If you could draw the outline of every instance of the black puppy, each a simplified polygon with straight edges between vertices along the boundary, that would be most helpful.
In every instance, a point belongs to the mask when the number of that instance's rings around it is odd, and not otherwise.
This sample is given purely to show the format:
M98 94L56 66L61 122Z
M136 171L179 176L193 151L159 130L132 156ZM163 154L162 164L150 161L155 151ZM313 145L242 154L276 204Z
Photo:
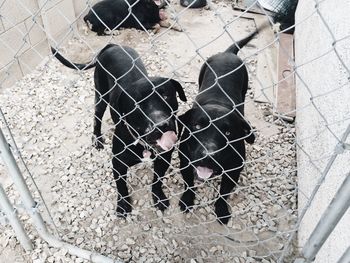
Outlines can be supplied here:
M164 19L160 10L163 6L159 6L152 0L104 0L95 4L84 18L85 23L90 24L90 29L100 35L104 35L106 30L112 30L120 27L124 28L149 29L153 29L155 25Z
M199 92L191 109L181 116L179 118L184 126L184 131L181 137L180 149L180 163L181 171L185 184L185 191L179 203L181 210L188 212L193 205L195 196L194 181L195 175L201 180L206 180L212 177L222 175L219 198L215 204L215 212L220 223L228 224L230 214L226 200L238 181L240 173L243 168L245 159L245 147L244 140L251 144L255 139L252 129L244 117L244 103L248 85L248 75L247 70L241 59L237 55L239 49L249 42L257 32L256 31L244 39L231 46L224 52L211 56L201 68L199 76Z
M116 125L114 134L112 151L113 155L113 174L118 188L118 198L117 211L119 216L125 216L132 210L130 197L126 181L127 169L148 157L155 158L154 165L154 177L152 187L153 198L156 206L163 211L168 207L169 203L162 189L162 179L169 166L174 145L177 139L174 113L178 110L177 93L182 101L187 101L181 85L176 80L160 77L149 77L145 68L137 52L133 48L109 44L98 54L95 61L87 64L71 63L59 54L53 47L52 52L61 63L70 68L85 70L92 67L96 67L94 72L95 92L94 139L96 148L103 148L103 141L101 133L101 122L108 103L110 106L111 117Z

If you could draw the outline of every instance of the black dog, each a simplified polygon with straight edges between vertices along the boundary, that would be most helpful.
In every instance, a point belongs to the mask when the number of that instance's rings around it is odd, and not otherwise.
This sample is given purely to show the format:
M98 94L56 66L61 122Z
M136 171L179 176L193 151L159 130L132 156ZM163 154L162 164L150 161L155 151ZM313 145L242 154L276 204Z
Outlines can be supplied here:
M200 180L206 180L212 177L221 175L220 197L215 204L215 212L220 223L228 224L230 214L226 200L238 181L240 173L243 168L245 159L245 147L244 140L251 144L255 139L252 129L244 117L244 103L248 85L248 75L247 70L241 59L237 55L239 49L249 42L257 32L257 31L246 38L231 46L224 52L211 56L201 68L199 78L199 92L191 109L181 116L179 118L184 126L184 131L181 137L180 150L180 163L181 171L185 184L185 191L179 203L181 210L188 212L193 205L195 196L194 181L195 174Z
M85 23L90 24L90 29L100 35L104 35L106 29L111 30L119 28L153 29L163 18L159 8L165 7L162 5L158 6L153 0L104 0L95 4L84 18Z
M109 44L100 52L95 61L87 64L78 64L69 62L54 49L52 51L56 58L67 67L84 70L92 67L96 67L94 74L95 88L95 102L94 135L96 148L103 148L103 140L101 134L101 122L108 103L110 106L111 117L116 125L113 140L113 161L113 174L118 188L118 198L117 211L119 216L126 216L132 209L126 181L126 177L128 168L142 161L141 159L147 157L155 158L154 165L154 177L152 187L153 198L156 206L163 211L168 207L169 203L162 189L162 178L169 166L174 145L177 139L174 113L178 108L178 103L176 97L177 92L182 102L187 100L181 85L176 80L160 77L148 77L147 72L137 52L132 48Z

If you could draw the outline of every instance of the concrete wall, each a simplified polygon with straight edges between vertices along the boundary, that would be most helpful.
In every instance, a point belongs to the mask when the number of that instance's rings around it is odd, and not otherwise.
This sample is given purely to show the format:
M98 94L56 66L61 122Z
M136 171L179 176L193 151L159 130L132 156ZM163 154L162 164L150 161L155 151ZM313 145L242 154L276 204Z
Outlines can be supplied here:
M35 68L49 52L48 38L51 36L55 37L66 32L72 24L75 25L79 15L86 13L86 0L4 0L0 7L0 88L11 86L18 80Z
M350 35L349 17L350 5L348 0L334 1L330 0L322 1L318 7L319 13L315 10L315 1L299 1L296 17L295 46L295 52L297 71L297 136L299 145L298 154L299 202L299 212L304 208L308 199L318 180L321 175L319 171L323 171L337 143L336 137L340 138L350 123L350 84L349 80L350 58L350 37L335 43L335 47L345 66L341 62L334 50L332 45L334 41L331 34L338 40ZM348 151L338 156L304 218L298 234L299 246L302 247L317 223L325 209L332 199L346 175L350 170L350 152ZM315 262L324 263L335 263L350 244L350 210L347 213L326 242L317 257ZM321 17L321 15L331 31L329 32Z

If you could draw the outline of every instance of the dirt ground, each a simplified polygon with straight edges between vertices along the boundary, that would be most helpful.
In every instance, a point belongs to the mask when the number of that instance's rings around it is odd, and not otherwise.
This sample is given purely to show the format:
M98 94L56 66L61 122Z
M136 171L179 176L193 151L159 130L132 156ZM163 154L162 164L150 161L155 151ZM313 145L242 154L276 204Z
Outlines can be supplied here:
M250 56L259 50L259 34L239 55L244 58L250 71L250 89L246 101L246 117L257 130L257 142L252 146L248 146L247 164L240 180L240 185L229 198L232 214L232 218L227 226L218 224L213 211L213 204L217 196L218 180L199 184L195 210L186 215L179 211L178 202L183 190L182 179L178 170L178 161L176 152L164 183L165 192L170 198L171 207L163 214L152 207L150 188L152 177L151 165L145 162L130 169L129 183L134 207L132 215L125 220L116 217L116 191L111 172L111 141L113 125L107 113L103 123L103 131L107 138L107 146L100 152L91 147L91 140L93 109L93 70L78 72L66 68L51 58L42 66L11 88L0 93L0 97L4 104L4 112L30 170L48 206L61 238L71 244L130 262L277 262L285 246L289 245L288 239L296 220L296 167L293 125L274 119L271 113L271 105L255 103L252 84L256 69L256 55ZM189 101L180 105L180 113L189 108L196 94L199 69L206 58L226 49L234 41L244 37L256 28L253 19L235 19L231 4L223 2L214 3L214 9L185 10L177 4L172 6L178 15L178 20L184 32L162 29L157 34L129 29L118 31L117 35L98 37L92 32L86 33L80 23L78 30L53 44L68 58L75 62L87 62L106 44L111 42L131 46L139 52L150 74L172 77L182 82ZM35 242L35 250L31 253L24 253L19 247L10 229L0 225L0 241L1 263L12 257L17 262L84 262L61 249L53 249L40 239L31 226L27 216L21 213L21 217ZM9 195L14 202L18 194L0 165L0 181L7 189ZM44 203L39 201L41 211ZM49 221L45 212L45 219Z

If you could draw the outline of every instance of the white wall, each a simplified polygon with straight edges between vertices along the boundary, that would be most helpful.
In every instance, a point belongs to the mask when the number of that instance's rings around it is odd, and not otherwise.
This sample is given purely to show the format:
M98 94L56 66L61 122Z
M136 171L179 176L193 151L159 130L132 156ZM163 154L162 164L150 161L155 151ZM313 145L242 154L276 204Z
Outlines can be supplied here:
M315 7L315 1L299 1L296 15L295 48L295 54L297 70L297 136L299 145L298 152L299 207L300 213L307 201L320 176L318 169L323 171L337 143L335 136L326 128L327 122L331 130L339 139L350 122L350 76L348 71L350 67L350 37L335 43L336 50L348 69L344 67L335 52L332 45L334 41L331 34L322 20L321 15L327 24L335 39L340 39L350 35L350 2L346 0L333 1L329 0L321 1L317 13ZM346 175L350 170L350 152L348 151L338 156L305 217L298 233L299 247L302 247L312 231ZM321 263L333 263L337 261L345 250L350 244L350 210L345 216L322 248L315 261ZM312 96L315 106L309 101Z
M70 25L74 25L80 20L79 15L84 15L87 11L86 4L87 0L5 0L0 6L0 80L0 89L4 87L8 87L12 85L26 74L30 73L49 53L49 49L48 36L57 36L67 31ZM90 0L91 4L97 1Z

